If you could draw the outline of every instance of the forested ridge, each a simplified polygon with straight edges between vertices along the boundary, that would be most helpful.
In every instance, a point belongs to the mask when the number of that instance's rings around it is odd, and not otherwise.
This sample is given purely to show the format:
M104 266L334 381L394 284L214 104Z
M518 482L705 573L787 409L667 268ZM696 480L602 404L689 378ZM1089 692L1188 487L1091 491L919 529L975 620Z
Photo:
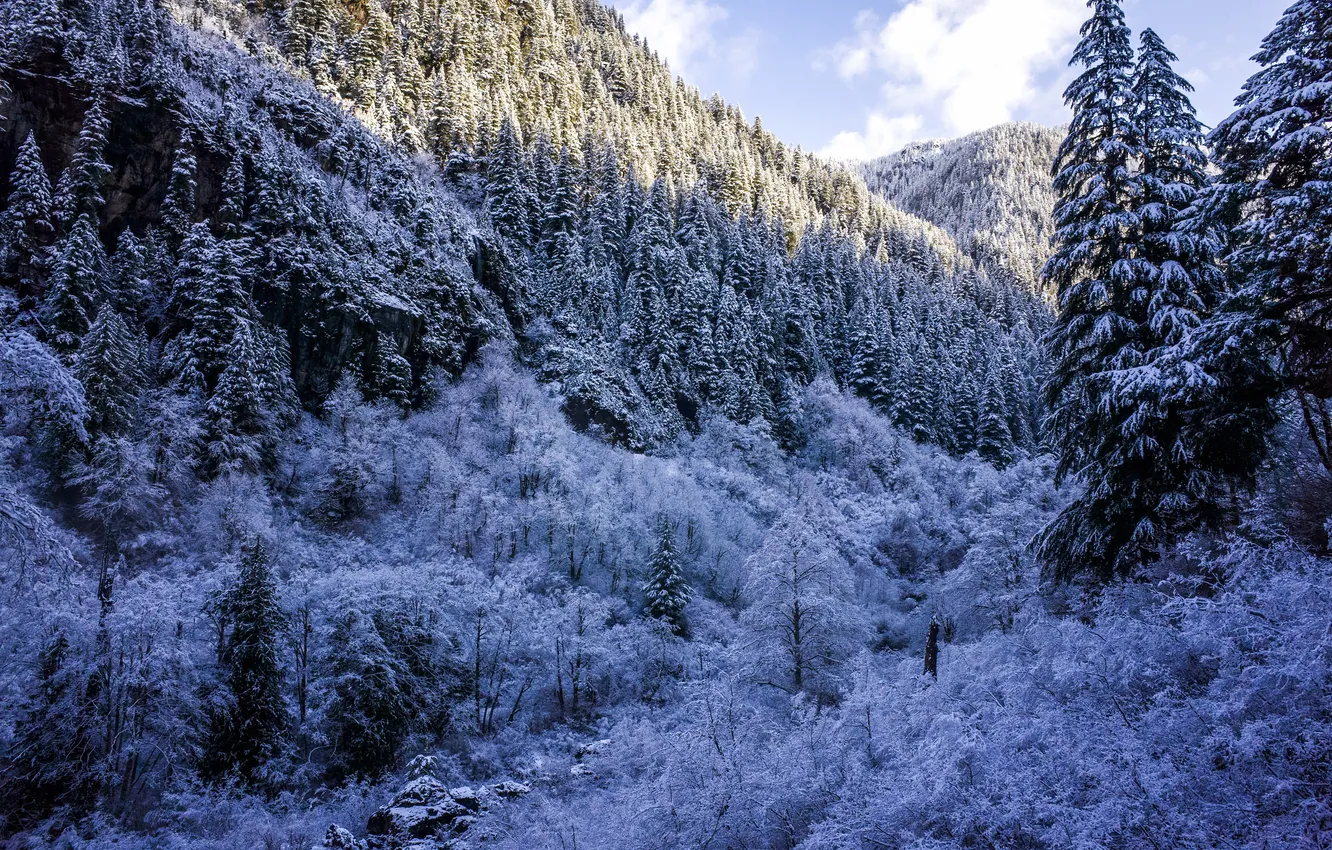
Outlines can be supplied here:
M1051 174L1063 131L1032 124L1006 124L956 140L913 143L896 154L859 164L859 169L870 189L901 209L930 221L948 232L962 252L983 266L1003 269L1033 292L1038 292L1042 269L1049 256L1054 233L1053 211L1055 203Z
M643 848L1322 847L1332 830L1327 743L1329 456L1326 317L1332 10L1323 0L1295 2L1266 41L1234 115L1205 137L1166 42L1146 29L1135 47L1117 0L1089 0L1064 131L1016 124L846 167L786 146L717 97L703 99L597 2L0 0L0 840L16 847Z

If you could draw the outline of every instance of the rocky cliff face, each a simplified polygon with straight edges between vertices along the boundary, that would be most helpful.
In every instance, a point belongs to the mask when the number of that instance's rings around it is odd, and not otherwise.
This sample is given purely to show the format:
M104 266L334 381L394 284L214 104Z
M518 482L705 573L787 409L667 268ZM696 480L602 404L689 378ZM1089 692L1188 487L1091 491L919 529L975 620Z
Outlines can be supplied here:
M317 401L349 370L374 393L388 363L418 389L430 368L458 372L491 333L506 333L521 317L508 292L503 262L482 262L490 247L465 208L411 163L397 157L357 122L302 83L227 55L227 47L169 32L158 36L162 65L135 85L123 82L126 69L99 69L71 59L73 48L38 50L0 67L0 197L7 197L19 147L31 132L52 186L70 164L91 103L98 98L108 125L100 155L106 166L96 224L106 254L112 254L126 230L143 239L162 234L162 213L177 162L192 157L189 222L207 222L216 234L246 240L244 276L256 310L284 336L295 387L306 401ZM148 256L154 306L144 318L148 338L171 334L170 319L164 312L181 259L173 256Z

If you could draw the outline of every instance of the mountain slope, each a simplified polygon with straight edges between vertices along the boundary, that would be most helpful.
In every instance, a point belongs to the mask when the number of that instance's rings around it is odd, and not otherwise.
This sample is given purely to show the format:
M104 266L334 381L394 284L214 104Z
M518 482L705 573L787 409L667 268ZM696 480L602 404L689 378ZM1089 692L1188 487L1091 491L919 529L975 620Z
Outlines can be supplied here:
M490 113L477 114L475 146L452 149L443 168L405 158L413 125L400 127L394 152L320 95L286 75L271 45L291 45L290 37L253 29L276 13L236 15L250 27L242 44L217 38L229 20L202 9L177 10L192 26L185 30L133 5L93 6L85 24L43 41L11 38L9 113L0 167L16 164L29 128L53 184L88 174L85 211L108 247L128 232L149 247L137 304L116 306L171 359L202 337L179 304L184 288L218 284L191 271L208 251L222 250L242 289L224 309L262 321L224 322L210 345L225 349L235 328L264 327L259 349L282 348L302 401L315 406L344 374L371 396L421 402L431 368L457 374L484 338L516 336L524 359L564 394L573 421L637 449L658 447L716 415L777 430L789 446L799 430L798 390L821 374L859 392L918 436L963 454L979 446L988 383L991 412L1007 422L995 452L1034 445L1040 413L1034 391L1043 308L960 256L944 231L871 198L854 174L783 149L672 82L686 153L670 158L690 180L721 164L752 170L756 181L640 181L638 162L621 160L622 139L641 138L666 151L673 140L638 98L607 110L622 123L602 127L603 111L587 109L587 135L576 148L560 148L557 135L524 133L516 106L494 127ZM38 313L53 296L47 260L102 265L101 255L57 216L33 245L15 243L14 287ZM648 93L666 84L669 71L589 5L586 35L627 49ZM554 13L536 5L515 18L472 16L485 32L542 32ZM107 289L96 286L80 295L62 337L72 355ZM494 98L505 103L522 91L544 109L555 95L528 92L533 68L507 66ZM226 357L214 350L201 374L201 393L211 402ZM397 91L393 49L385 46L373 92ZM333 93L372 119L379 113L364 90ZM463 52L442 67L492 80ZM344 68L335 51L309 72L317 81ZM545 54L536 34L512 58ZM400 39L413 44L415 16L405 13ZM578 67L578 51L549 59Z
M1004 124L957 140L917 142L895 154L860 165L860 171L871 190L891 203L942 228L952 236L963 253L982 265L1007 271L1030 291L1038 291L1040 272L1050 252L1054 231L1052 173L1054 158L1063 136L1061 130L1025 123Z
M945 233L878 200L851 171L786 145L718 97L705 98L675 75L638 36L627 32L622 16L595 0L429 0L408 3L401 0L273 0L263 3L223 0L182 8L181 19L199 14L260 57L282 62L313 81L318 89L345 104L371 127L411 151L426 151L455 170L468 168L489 152L505 119L511 120L529 147L544 136L556 150L566 146L579 158L593 144L613 146L623 168L631 167L644 185L661 176L682 190L700 183L733 216L762 212L783 220L790 249L807 225L831 216L845 232L875 243L892 231L926 241L950 266L957 262L956 250Z

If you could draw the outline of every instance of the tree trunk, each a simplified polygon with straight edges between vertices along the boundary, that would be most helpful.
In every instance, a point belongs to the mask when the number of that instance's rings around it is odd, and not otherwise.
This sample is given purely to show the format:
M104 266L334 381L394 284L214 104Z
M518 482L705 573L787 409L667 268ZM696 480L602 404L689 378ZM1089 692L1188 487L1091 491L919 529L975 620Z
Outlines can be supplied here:
M938 642L940 627L937 620L932 620L930 624L925 651L924 668L924 673L937 679L938 649Z

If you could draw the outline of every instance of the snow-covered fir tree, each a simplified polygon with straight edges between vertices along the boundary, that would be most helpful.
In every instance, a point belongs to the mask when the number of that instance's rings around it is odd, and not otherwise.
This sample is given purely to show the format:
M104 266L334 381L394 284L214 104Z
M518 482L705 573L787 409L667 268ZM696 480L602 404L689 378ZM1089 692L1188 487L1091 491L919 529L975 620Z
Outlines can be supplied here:
M34 135L30 130L18 150L15 168L8 181L11 188L4 213L3 226L5 273L11 279L20 298L32 298L41 290L47 261L46 250L54 236L52 188Z
M1043 274L1058 296L1057 320L1048 340L1053 366L1046 392L1052 410L1051 423L1060 454L1059 475L1082 477L1088 489L1041 537L1041 553L1061 577L1085 570L1106 578L1133 570L1144 551L1134 545L1140 518L1132 492L1145 469L1124 466L1133 451L1119 430L1124 418L1114 400L1116 374L1142 365L1144 310L1149 299L1144 264L1139 260L1142 226L1137 206L1142 186L1136 166L1145 151L1132 84L1134 52L1119 0L1091 0L1092 13L1071 61L1084 69L1065 92L1065 101L1075 114L1057 158L1055 184L1059 197L1056 250Z
M689 631L685 611L692 596L692 590L685 575L675 543L675 529L669 520L664 516L658 521L656 546L647 567L647 577L644 583L643 592L646 599L645 613L651 618L665 620L676 635L687 636Z
M1217 126L1208 139L1222 172L1207 196L1202 219L1227 237L1222 253L1233 292L1204 333L1200 347L1224 389L1223 415L1240 438L1225 448L1240 457L1255 455L1253 433L1272 419L1270 404L1284 389L1292 389L1323 466L1332 470L1332 429L1328 429L1328 281L1332 271L1332 213L1327 202L1327 188L1332 177L1332 132L1327 128L1332 109L1332 7L1318 0L1301 0L1289 7L1254 58L1263 67L1246 82L1233 114Z
M247 782L262 782L264 765L277 754L290 722L283 694L284 672L281 657L281 641L288 621L280 605L269 556L262 541L256 541L244 551L236 579L215 604L220 625L218 659L224 671L225 692L210 709L207 748L202 761L203 774L218 781L235 776Z

